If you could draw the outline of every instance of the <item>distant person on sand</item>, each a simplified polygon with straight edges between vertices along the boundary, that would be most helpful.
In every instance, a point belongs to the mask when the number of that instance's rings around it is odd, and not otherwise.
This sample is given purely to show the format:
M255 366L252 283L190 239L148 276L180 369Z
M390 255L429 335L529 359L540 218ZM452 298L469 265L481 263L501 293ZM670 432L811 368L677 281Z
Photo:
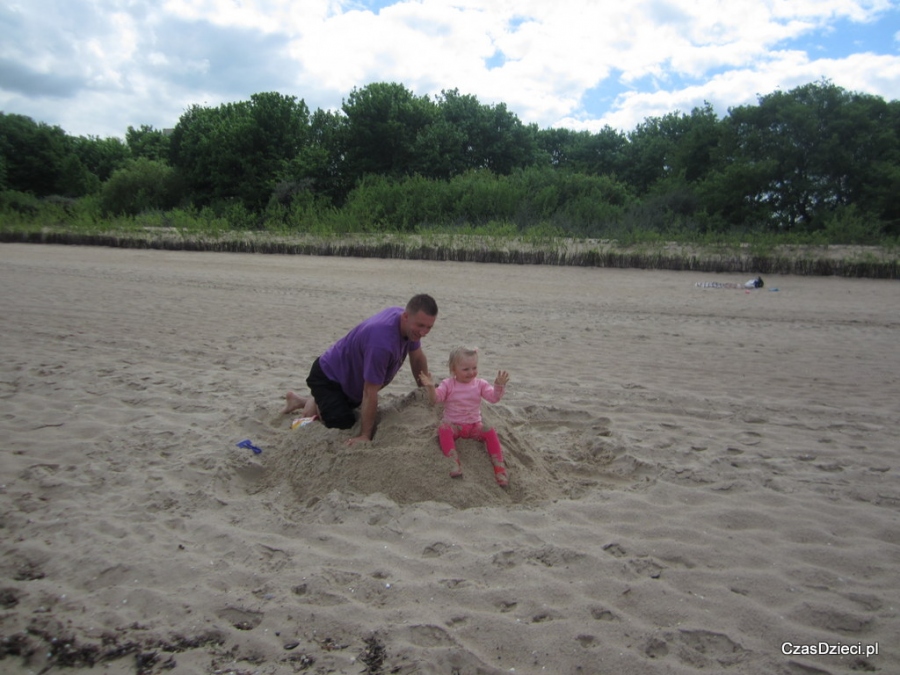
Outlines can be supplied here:
M283 415L301 409L305 418L317 417L329 428L350 429L356 422L356 408L360 409L361 427L359 435L348 440L348 445L370 441L374 436L379 391L391 382L408 356L413 376L418 384L423 384L422 375L428 371L427 359L420 345L420 339L428 334L436 321L438 310L435 300L428 294L419 294L410 299L405 307L390 307L363 321L325 351L313 364L306 382L312 395L304 398L291 391L287 393Z
M704 288L717 288L740 289L752 290L764 287L764 282L762 278L758 276L757 278L749 280L742 284L731 282L697 282L694 286Z
M493 385L478 377L478 349L459 347L451 352L448 365L452 377L443 380L436 389L431 374L427 372L421 373L420 380L425 386L431 404L444 403L443 417L438 429L439 442L443 454L451 460L450 476L462 477L462 470L455 443L458 438L471 439L484 442L492 464L496 481L502 487L508 487L508 476L499 440L495 429L483 429L480 400L484 399L491 403L500 402L510 375L505 371L499 371Z

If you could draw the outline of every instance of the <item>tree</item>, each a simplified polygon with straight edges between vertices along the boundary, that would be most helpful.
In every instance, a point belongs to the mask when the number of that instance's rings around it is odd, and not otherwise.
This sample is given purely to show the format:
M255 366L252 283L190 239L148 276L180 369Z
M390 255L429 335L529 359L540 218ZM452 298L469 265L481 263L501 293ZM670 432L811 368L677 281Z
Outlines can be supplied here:
M687 183L696 183L714 168L715 149L719 144L721 133L718 119L710 104L706 103L702 108L694 108L689 116L676 111L660 117L651 117L640 124L628 135L627 166L624 170L626 180L641 194L646 194L655 183L676 177Z
M346 117L345 138L345 164L347 176L351 183L368 174L374 174L397 177L413 173L416 155L416 138L434 121L436 113L434 105L427 96L417 97L403 86L395 83L374 83L360 89L355 88L343 104L342 109Z
M570 153L573 166L576 170L593 175L619 177L624 175L627 164L628 139L624 133L612 128L607 125L597 133L578 138Z
M60 127L36 122L29 117L21 115L0 113L0 153L3 157L6 171L6 183L9 189L29 193L39 197L62 193L60 180L63 161L70 151L69 139Z
M448 180L466 171L471 159L468 155L470 146L464 131L453 123L439 116L435 121L419 133L416 140L415 154L415 162L412 168L414 172L430 178Z
M606 126L596 134L586 131L576 131L563 128L537 131L536 140L539 150L545 154L548 162L552 167L592 175L603 175L616 176L622 173L626 165L627 138L623 133Z
M506 176L514 170L528 166L536 160L536 129L524 126L516 116L508 111L505 104L490 106L482 104L473 95L462 95L454 89L441 93L436 102L437 110L435 120L419 133L416 143L416 171L428 177L448 179L468 171L485 169Z
M286 164L294 159L306 142L309 122L308 108L303 101L276 93L253 94L250 101L224 104L216 108L192 107L180 119L171 137L170 157L172 165L180 169L194 198L202 205L219 201L238 201L251 210L258 211L265 207Z
M538 164L542 165L546 164L556 169L572 169L572 152L575 145L583 138L590 136L588 131L577 132L566 128L548 128L537 133L536 140L536 148L538 160Z
M226 139L224 111L193 104L181 117L171 136L170 161L172 165L180 170L191 198L200 205L205 205L216 199L220 199L231 196L233 176L220 176L220 165L226 152L224 145Z
M740 198L756 203L768 210L770 226L779 229L820 229L829 215L837 209L851 205L884 218L896 217L896 178L899 161L897 124L891 125L892 110L884 101L872 96L852 93L824 81L759 97L758 105L735 108L730 111L726 147L731 163L747 169L737 169L742 173L752 175L753 180L742 185L743 193L730 195L731 204Z
M344 171L345 145L345 118L336 112L318 109L311 115L307 137L307 142L293 159L286 163L281 176L282 202L300 192L307 191L326 198L333 204L342 204L352 186Z
M170 142L169 136L165 131L157 130L149 125L142 125L137 129L129 125L126 134L126 143L130 151L132 158L144 158L157 161L168 161Z
M435 120L418 134L416 153L417 162L416 171L428 177L448 179L474 169L486 169L486 130L488 126L487 110L473 95L460 95L457 89L443 91L436 101L437 110Z
M846 203L857 206L859 211L874 216L880 220L887 234L900 235L900 101L886 102L879 97L863 94L853 94L850 100L847 123L854 137L852 157L845 173Z
M72 150L82 165L101 182L106 181L116 169L121 168L131 156L128 146L117 138L101 138L93 136L71 138Z
M483 147L484 167L502 175L508 175L516 169L523 168L534 163L535 154L537 126L524 126L516 115L508 110L504 102L486 109L487 117L480 141Z
M75 198L94 193L100 188L101 183L98 177L86 167L74 152L65 156L60 169L60 174L57 185L59 194L64 197Z

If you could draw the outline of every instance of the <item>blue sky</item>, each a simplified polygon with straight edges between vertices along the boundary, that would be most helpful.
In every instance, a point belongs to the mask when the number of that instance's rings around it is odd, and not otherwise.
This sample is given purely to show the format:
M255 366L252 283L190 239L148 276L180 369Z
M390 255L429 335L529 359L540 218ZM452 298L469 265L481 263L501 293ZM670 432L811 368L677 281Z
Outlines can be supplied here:
M0 6L0 110L59 126L72 135L123 137L129 126L173 127L188 107L246 100L255 92L274 91L302 98L310 108L337 109L354 88L374 82L399 82L418 95L433 95L454 88L487 104L503 103L526 123L596 131L607 125L627 132L648 117L711 103L720 115L734 106L756 103L757 96L825 79L845 88L895 100L900 92L900 0L554 0L382 0L5 0Z

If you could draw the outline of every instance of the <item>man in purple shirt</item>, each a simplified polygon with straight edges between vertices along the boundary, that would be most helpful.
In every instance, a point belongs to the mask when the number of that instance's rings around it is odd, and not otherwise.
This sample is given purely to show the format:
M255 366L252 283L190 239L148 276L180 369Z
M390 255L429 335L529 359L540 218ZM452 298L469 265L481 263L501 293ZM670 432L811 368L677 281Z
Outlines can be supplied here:
M435 300L425 293L412 297L405 307L390 307L365 320L332 345L313 363L307 382L312 396L302 397L291 391L286 394L286 405L281 413L286 414L302 408L304 417L318 416L328 428L350 429L356 422L356 409L360 408L361 434L348 440L348 444L370 441L374 435L379 391L392 381L408 356L415 381L420 384L420 374L428 371L427 360L420 344L420 339L428 334L436 321L438 310Z

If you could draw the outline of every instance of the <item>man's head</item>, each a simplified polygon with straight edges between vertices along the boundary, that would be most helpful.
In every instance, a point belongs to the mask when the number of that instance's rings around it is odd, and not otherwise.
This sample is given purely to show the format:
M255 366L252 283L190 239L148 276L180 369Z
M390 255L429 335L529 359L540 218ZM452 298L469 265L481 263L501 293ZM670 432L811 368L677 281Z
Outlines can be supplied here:
M407 304L400 321L401 335L412 341L418 341L429 333L437 318L438 310L436 302L430 295L420 294L411 298Z

